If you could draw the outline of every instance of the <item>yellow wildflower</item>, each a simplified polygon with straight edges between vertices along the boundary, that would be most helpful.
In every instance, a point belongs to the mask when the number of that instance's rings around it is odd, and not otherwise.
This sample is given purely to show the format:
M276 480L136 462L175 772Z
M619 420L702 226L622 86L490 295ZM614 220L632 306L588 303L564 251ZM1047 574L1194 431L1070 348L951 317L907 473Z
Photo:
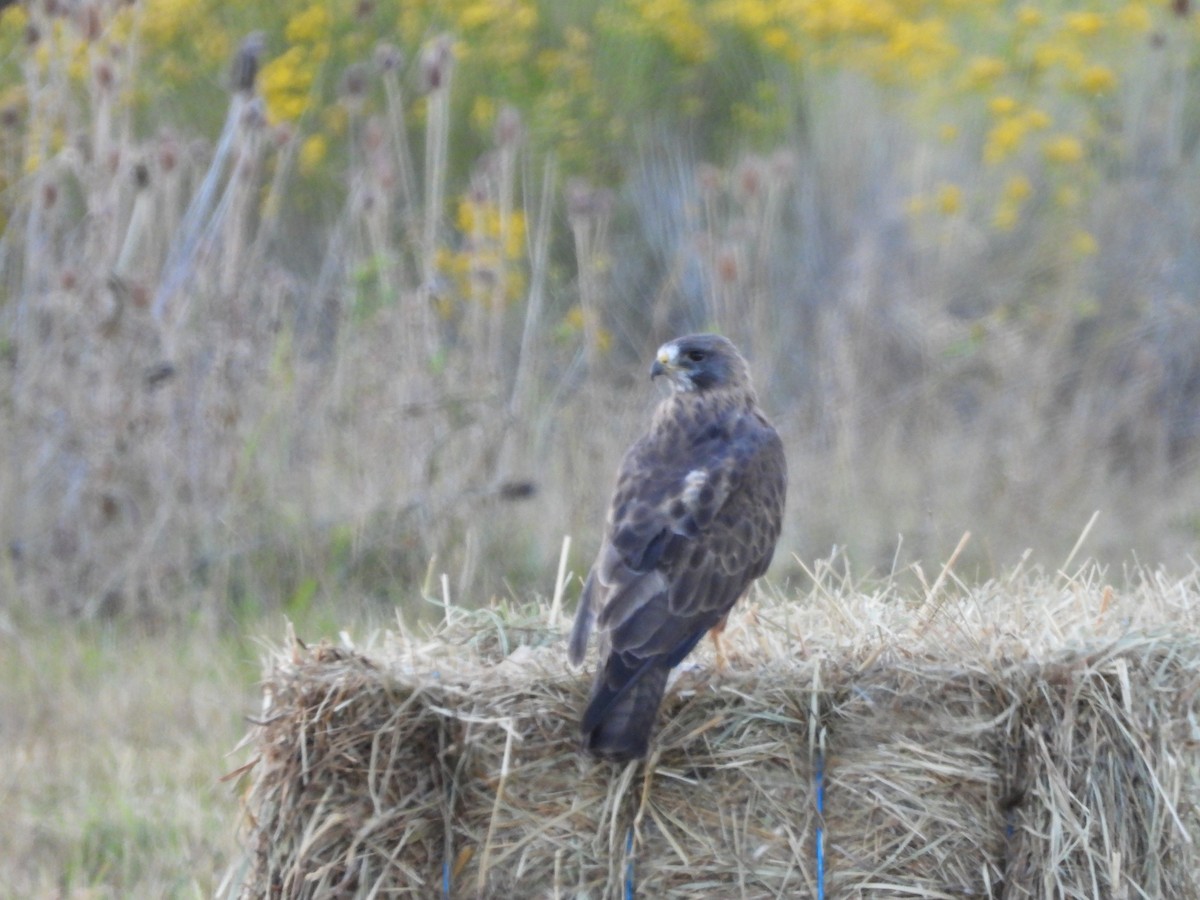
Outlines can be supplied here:
M510 22L512 26L523 32L531 31L538 23L538 10L532 3L520 3L516 9L510 12L511 17Z
M81 42L72 47L67 48L69 59L67 67L67 73L71 80L77 83L83 83L88 76L90 67L85 45Z
M1037 45L1033 50L1032 59L1035 68L1045 70L1060 67L1072 72L1082 69L1085 64L1085 57L1079 48L1060 41L1053 41Z
M1021 28L1031 29L1036 27L1042 23L1044 19L1044 15L1041 10L1029 5L1023 5L1017 9L1016 14L1017 23Z
M273 121L292 121L299 118L306 110L309 102L309 92L314 79L313 67L308 63L304 51L299 47L293 46L266 64L260 73L259 84L267 109L269 118Z
M503 235L504 252L508 258L514 260L522 257L525 251L527 226L524 214L521 210L514 210L511 214L507 226L507 234Z
M473 126L479 133L487 133L495 121L497 108L495 98L479 94L473 101L470 113L470 119Z
M995 228L1000 231L1009 231L1013 229L1019 220L1019 210L1016 204L1009 201L1004 201L999 204L996 210L992 221Z
M905 67L910 77L917 81L926 80L941 71L946 63L958 55L958 50L948 35L946 23L939 18L930 17L915 23L899 22L893 30L888 47L888 52L893 52L898 48L903 48L906 54Z
M1077 138L1063 133L1047 140L1043 147L1043 154L1048 161L1056 163L1074 163L1080 161L1084 155L1083 146Z
M489 2L476 2L462 9L458 16L458 24L464 30L469 30L488 25L497 20L505 11L500 5Z
M1043 130L1049 127L1053 121L1051 116L1043 110L1039 108L1031 108L1025 112L1023 117L1026 124L1030 130Z
M1094 255L1098 249L1098 244L1096 239L1090 232L1083 230L1078 230L1071 236L1070 245L1073 252L1080 256L1087 256Z
M472 236L503 252L503 258L511 261L522 258L525 244L526 224L523 213L519 210L511 211L506 220L502 220L501 211L496 205L488 202L477 202L468 197L462 197L457 205L456 228L464 235ZM476 246L475 253L484 253L484 247Z
M1013 202L1018 203L1026 199L1032 193L1032 186L1028 178L1024 175L1018 174L1009 178L1005 185L1003 192L1005 199Z
M1116 23L1123 31L1144 32L1150 29L1152 22L1151 16L1146 6L1140 3L1130 2L1116 12Z
M285 37L291 43L315 43L326 40L331 30L332 17L325 3L315 3L306 9L290 18L285 29Z
M1008 67L1004 60L996 57L979 56L972 59L968 65L966 75L969 86L980 87L990 84L1004 75L1008 71Z
M765 30L762 34L762 40L764 47L773 52L779 54L792 61L797 61L800 55L799 47L786 30L780 27L772 27Z
M631 0L634 10L647 32L664 41L684 63L694 64L703 62L714 53L713 39L704 26L701 19L690 0Z
M1058 188L1055 194L1055 200L1058 205L1066 209L1072 209L1078 206L1082 199L1080 189L1073 185L1065 185Z
M149 3L145 4L141 26L142 36L150 46L165 46L182 35L190 33L197 23L204 20L205 14L202 0L161 0L161 2Z
M943 142L950 143L957 139L959 135L959 130L958 126L952 123L943 123L938 130L939 137Z
M4 9L0 16L0 30L9 33L17 34L23 32L28 22L28 15L23 6L14 4Z
M1088 66L1079 76L1078 82L1080 87L1086 92L1094 94L1100 94L1109 92L1116 86L1117 80L1112 70L1106 66L1097 64Z
M309 137L302 143L298 153L298 162L300 171L307 176L316 171L327 155L328 147L326 139L320 133Z
M711 7L709 14L713 21L730 23L750 34L761 33L775 21L776 15L772 5L764 0L721 0Z
M1082 37L1092 37L1105 27L1105 18L1101 13L1087 11L1068 14L1065 20L1066 29Z
M984 161L990 164L998 163L1009 157L1020 148L1028 129L1027 125L1022 117L1010 116L1004 118L990 129L984 147Z
M107 37L114 43L124 45L132 39L136 22L134 9L132 5L124 5L113 13L109 23ZM3 30L3 16L13 9L17 9L21 7L15 6L6 10L4 14L0 14L0 30ZM142 9L137 10L137 16L142 15Z
M1001 95L992 98L988 104L989 112L993 115L998 116L1002 116L1010 114L1016 111L1018 104L1016 100L1012 97L1007 95Z
M936 201L939 211L945 215L951 215L959 211L962 204L962 191L959 186L948 183L944 183L939 186L936 196Z
M214 65L221 64L231 56L232 46L230 34L225 30L209 23L197 30L193 37L193 45L201 58Z

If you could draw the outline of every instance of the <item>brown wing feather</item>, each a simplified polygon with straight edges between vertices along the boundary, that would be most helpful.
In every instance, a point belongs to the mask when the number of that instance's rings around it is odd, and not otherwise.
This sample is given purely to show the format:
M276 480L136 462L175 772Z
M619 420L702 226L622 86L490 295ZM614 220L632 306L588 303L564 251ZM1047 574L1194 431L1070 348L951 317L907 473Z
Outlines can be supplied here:
M644 754L649 728L644 728L646 713L629 708L635 694L643 704L652 702L649 723L657 708L666 672L684 658L704 634L726 615L749 584L768 568L781 525L787 476L782 444L774 430L755 408L705 409L701 398L683 397L679 412L632 447L623 460L609 517L606 537L584 589L571 640L570 659L581 662L592 624L599 625L603 660L581 726L587 746L596 754L621 759Z

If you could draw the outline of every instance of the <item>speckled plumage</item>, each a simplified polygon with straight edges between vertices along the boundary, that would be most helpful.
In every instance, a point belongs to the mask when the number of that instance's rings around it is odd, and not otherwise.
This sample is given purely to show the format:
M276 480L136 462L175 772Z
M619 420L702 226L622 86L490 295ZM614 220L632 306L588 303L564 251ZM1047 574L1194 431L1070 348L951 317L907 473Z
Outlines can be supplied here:
M621 464L600 551L584 586L570 642L570 661L580 664L593 626L598 633L601 663L580 725L584 748L594 755L619 761L644 756L669 671L686 657L706 632L720 625L748 586L769 567L782 524L787 475L782 441L758 406L746 362L727 339L714 335L690 335L662 345L651 374L667 376L673 390L656 409L649 430L627 452Z

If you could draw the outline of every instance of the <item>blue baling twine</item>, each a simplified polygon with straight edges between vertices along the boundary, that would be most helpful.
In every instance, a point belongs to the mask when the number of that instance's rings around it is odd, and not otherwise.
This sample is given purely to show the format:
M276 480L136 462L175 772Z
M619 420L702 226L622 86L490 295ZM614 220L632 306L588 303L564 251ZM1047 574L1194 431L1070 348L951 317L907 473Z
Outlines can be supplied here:
M443 880L443 897L448 898L450 897L450 890L451 872L449 859L445 859L443 863L442 882Z
M815 833L816 875L817 900L824 900L825 894L825 886L824 829L823 825L824 807L824 763L823 754L818 750L816 757L815 770L817 821Z
M632 853L634 832L631 825L627 835L627 855L625 889L625 900L634 900L635 896L634 885L634 861Z

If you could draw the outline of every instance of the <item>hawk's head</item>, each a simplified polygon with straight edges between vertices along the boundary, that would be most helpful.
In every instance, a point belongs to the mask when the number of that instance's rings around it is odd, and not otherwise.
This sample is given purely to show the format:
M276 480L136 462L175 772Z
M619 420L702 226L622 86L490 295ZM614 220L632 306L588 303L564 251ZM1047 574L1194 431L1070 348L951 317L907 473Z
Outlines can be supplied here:
M750 380L747 364L729 340L716 334L698 334L677 338L662 345L657 352L656 359L651 368L651 377L666 376L673 391L700 391L736 389L750 390Z

